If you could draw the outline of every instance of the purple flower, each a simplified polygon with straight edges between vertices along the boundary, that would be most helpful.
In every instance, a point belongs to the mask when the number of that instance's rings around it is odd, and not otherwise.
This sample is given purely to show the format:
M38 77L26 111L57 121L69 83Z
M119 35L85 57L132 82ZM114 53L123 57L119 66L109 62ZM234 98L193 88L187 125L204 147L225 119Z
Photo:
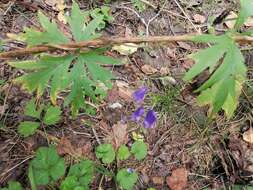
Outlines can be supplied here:
M141 117L144 113L144 109L142 106L140 107L133 113L131 117L132 121L138 121L142 118Z
M134 171L135 170L131 168L127 168L127 172L129 173L133 173Z
M145 87L141 87L141 88L137 90L133 93L133 97L136 102L139 103L143 101L145 96L148 91L149 90Z
M153 128L155 124L157 119L156 116L156 114L152 109L148 111L144 120L144 127L147 128Z

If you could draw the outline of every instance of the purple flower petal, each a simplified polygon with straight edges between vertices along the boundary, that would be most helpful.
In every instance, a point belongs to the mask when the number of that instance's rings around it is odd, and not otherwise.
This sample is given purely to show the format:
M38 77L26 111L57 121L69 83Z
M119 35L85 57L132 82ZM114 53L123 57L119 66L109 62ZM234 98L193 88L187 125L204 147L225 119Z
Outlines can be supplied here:
M149 90L145 87L141 87L141 88L137 90L133 93L133 97L136 102L139 103L143 101L145 96L148 91Z
M127 168L127 172L129 173L133 173L134 171L135 170L131 168Z
M152 109L148 111L144 120L144 127L147 128L153 128L155 124L157 119L156 116L156 114Z
M141 117L144 113L144 108L142 107L140 107L132 114L131 119L134 121L138 121L142 118Z

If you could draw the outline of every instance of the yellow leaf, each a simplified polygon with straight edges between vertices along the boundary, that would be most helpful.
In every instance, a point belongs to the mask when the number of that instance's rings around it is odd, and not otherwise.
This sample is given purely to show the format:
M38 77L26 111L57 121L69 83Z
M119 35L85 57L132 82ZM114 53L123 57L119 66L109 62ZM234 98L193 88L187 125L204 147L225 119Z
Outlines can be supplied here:
M249 130L243 133L243 140L249 143L253 144L253 129L252 126Z
M114 50L121 54L122 55L130 55L136 52L139 46L135 44L131 43L125 43L127 44L117 45L113 46L112 49L113 50Z

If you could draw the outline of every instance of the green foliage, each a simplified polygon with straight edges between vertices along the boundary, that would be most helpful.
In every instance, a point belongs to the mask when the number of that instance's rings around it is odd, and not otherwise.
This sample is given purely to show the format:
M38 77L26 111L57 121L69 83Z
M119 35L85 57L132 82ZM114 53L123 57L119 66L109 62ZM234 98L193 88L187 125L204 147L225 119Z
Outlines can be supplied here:
M138 176L136 172L132 171L130 171L127 169L122 169L120 170L119 170L116 176L116 179L119 184L122 188L126 190L130 190L133 189L134 185L137 181L138 180Z
M101 20L99 27L98 25L98 29L102 29L106 26L106 22L111 22L115 19L110 15L110 8L106 6L102 6L101 8L96 8L90 12L91 17L94 19L98 18L102 18L102 22Z
M61 185L61 190L74 190L78 189L83 190L87 190L89 189L89 185L92 181L94 174L94 165L92 161L88 160L85 160L70 167L70 169L68 175L64 180Z
M131 0L132 4L133 2L134 7L136 7L139 12L143 12L146 8L145 4L140 0Z
M61 111L59 107L55 106L49 106L48 108L44 105L40 106L37 110L34 98L27 103L27 104L25 108L24 114L33 118L33 119L40 120L35 122L31 121L27 121L21 122L18 128L18 131L22 136L27 137L34 134L39 127L41 122L42 122L47 125L53 125L57 123L60 119ZM41 114L43 110L45 111L45 114L41 121Z
M130 157L130 153L128 147L125 145L121 145L118 150L117 157L119 160L126 160Z
M96 149L96 157L103 160L101 161L106 164L112 163L114 161L115 157L115 152L112 145L110 144L103 144L99 145Z
M38 96L41 96L50 83L51 88L50 93L51 101L56 104L57 95L64 89L72 89L65 101L65 105L71 104L73 116L77 114L80 108L87 108L85 101L86 97L90 97L95 103L102 98L104 98L107 89L101 88L101 83L108 88L112 86L110 82L112 75L109 71L103 68L100 64L117 64L118 60L103 55L104 49L95 49L84 53L75 53L75 55L57 56L42 54L33 60L14 62L9 63L11 66L28 71L28 73L16 79L15 82L20 83L30 92L36 91ZM93 19L89 22L87 22L90 13L81 11L77 3L73 2L71 15L67 18L73 37L76 41L81 41L94 39L100 36L97 32L101 27L105 21L110 21L111 19L108 7L103 7L92 14ZM65 37L63 33L59 31L55 22L50 22L48 18L39 11L39 21L44 30L42 32L31 29L26 29L23 37L29 46L32 46L42 44L56 44L67 43L69 40Z
M46 44L65 43L66 43L69 41L67 37L59 30L55 22L50 22L48 18L41 12L39 10L38 14L38 17L41 25L44 31L42 32L33 29L27 28L26 27L25 32L22 36L23 39L27 42L29 46L33 46L42 44L46 43Z
M250 16L253 16L253 1L251 0L240 0L241 9L240 10L239 15L236 22L235 27L236 30L238 30Z
M197 63L185 74L184 80L189 81L193 79L202 72L208 70L211 75L209 79L201 86L195 91L200 93L197 99L198 105L210 105L210 112L209 112L211 116L216 113L222 109L224 111L228 118L231 118L236 110L243 85L246 79L247 68L244 63L244 58L239 48L233 38L234 34L238 35L237 32L247 19L251 16L253 16L253 0L241 0L241 8L234 29L227 32L223 35L218 36L214 35L201 35L197 37L193 38L193 42L210 43L214 45L189 56ZM241 34L243 35L252 35L252 31L250 30Z
M195 92L201 92L201 93L197 100L200 105L204 105L209 104L211 109L211 113L217 113L221 109L223 109L229 118L232 117L238 103L238 99L241 91L242 85L246 79L246 75L247 69L244 63L244 59L239 49L235 43L227 33L227 34L218 37L210 35L204 35L196 38L193 40L200 42L206 42L215 43L212 47L205 49L191 55L190 57L195 60L196 64L185 74L184 80L189 81L208 68L210 73L212 73L211 77Z
M40 125L41 124L37 122L25 121L23 122L21 122L18 128L18 133L25 137L27 137L34 134L39 127Z
M46 111L45 115L43 119L43 122L47 125L53 125L55 124L60 120L61 110L59 107L50 106Z
M35 185L46 185L55 182L61 177L64 175L65 171L65 164L64 159L59 157L54 147L40 147L36 152L36 157L30 162L29 177L30 181L35 183Z
M135 141L132 146L131 149L131 153L134 154L134 155L137 160L141 160L145 158L147 154L148 147L147 146L144 142L140 141Z
M8 184L8 189L7 187L5 188L0 188L0 190L23 190L23 189L20 183L15 181L10 181Z

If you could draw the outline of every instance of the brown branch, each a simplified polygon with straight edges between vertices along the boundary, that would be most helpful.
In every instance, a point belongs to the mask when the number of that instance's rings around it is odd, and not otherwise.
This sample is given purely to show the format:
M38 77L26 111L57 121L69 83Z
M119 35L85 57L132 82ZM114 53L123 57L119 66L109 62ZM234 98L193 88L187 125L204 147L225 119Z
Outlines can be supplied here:
M38 46L16 50L0 53L0 59L5 59L22 56L32 54L40 53L49 51L62 50L72 50L70 51L76 50L81 48L94 47L100 47L110 45L129 43L141 43L145 42L150 43L159 43L163 42L165 43L181 41L191 41L193 37L195 37L200 34L195 34L197 35L190 35L168 36L159 36L137 37L124 37L106 38L102 38L98 39L79 42L73 42L66 44L48 45ZM249 43L253 43L253 37L245 36L234 36L233 39L238 42Z

